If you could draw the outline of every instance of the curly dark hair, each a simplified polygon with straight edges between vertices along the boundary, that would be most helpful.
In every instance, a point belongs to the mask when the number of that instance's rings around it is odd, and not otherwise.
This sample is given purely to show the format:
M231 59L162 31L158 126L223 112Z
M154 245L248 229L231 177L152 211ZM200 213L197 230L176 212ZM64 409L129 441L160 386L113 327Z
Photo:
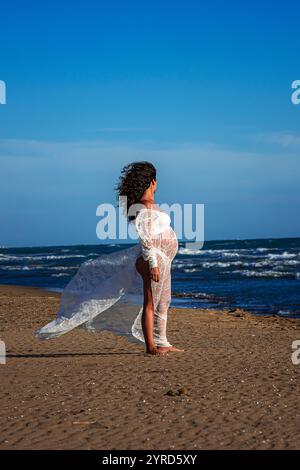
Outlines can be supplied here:
M133 215L128 216L129 209L133 204L137 204L140 200L145 191L150 185L151 181L156 180L156 168L150 162L144 161L139 162L133 162L127 165L122 169L118 184L116 185L117 199L121 196L127 196L127 202L126 207L123 207L124 212L127 214L129 221L133 221L136 217Z

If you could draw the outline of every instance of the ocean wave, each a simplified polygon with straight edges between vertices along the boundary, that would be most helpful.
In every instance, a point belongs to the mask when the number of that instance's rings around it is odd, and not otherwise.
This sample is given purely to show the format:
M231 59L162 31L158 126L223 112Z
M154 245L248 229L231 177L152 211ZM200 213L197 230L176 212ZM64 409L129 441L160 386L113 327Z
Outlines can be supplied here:
M70 270L70 271L78 269L79 266L57 266L37 265L29 265L31 266L24 265L26 266L18 265L10 265L12 266L6 265L0 265L0 270L7 271L20 271L27 270L34 271L38 270L53 271L63 271Z
M263 252L270 251L268 248L249 248L227 249L210 249L206 250L202 249L195 249L195 250L188 248L180 247L178 251L178 255L191 255L212 256L210 255L217 256L233 258L237 258L245 256L250 257L261 257ZM275 256L279 256L281 255L271 254L270 255Z
M223 255L224 257L231 258L237 258L241 257L241 254L237 252L224 252Z
M229 274L237 274L248 277L257 277L262 278L260 277L275 278L284 278L288 277L289 278L294 277L294 274L290 272L268 270L264 271L244 270L237 270L233 271L227 273Z
M183 261L175 262L176 260L172 263L172 268L178 270L179 270L183 268L191 268L199 266L198 264L194 262L195 263L188 263Z
M59 273L57 274L51 274L51 277L60 277L69 276L69 274L65 273Z
M213 302L216 302L221 303L226 301L227 299L224 298L213 294L209 294L204 292L176 292L176 291L172 293L172 297L178 298L195 299Z
M74 270L80 267L78 266L80 265L74 265L70 266L42 266L44 270L45 269L52 271L52 270L57 271Z
M217 262L204 262L200 265L206 268L217 267L222 267L220 268L226 267L243 265L243 261L227 262L215 261Z
M205 250L197 249L195 250L182 247L180 247L178 251L178 254L183 255L197 255L201 254L201 255L205 254Z
M278 271L287 267L292 267L300 265L300 260L282 259L278 260L263 259L259 261L245 261L241 260L231 261L206 261L195 263L185 263L183 260L177 263L173 263L173 270L182 270L186 272L193 272L202 268L208 269L215 268L226 268L235 267L239 266L243 268L267 268L265 267L274 268Z
M76 254L72 255L55 255L37 256L32 258L40 260L44 259L49 260L65 259L76 258L83 258L87 257L85 255ZM29 256L28 258L30 258Z
M283 268L287 266L295 266L300 264L300 260L287 260L281 259L277 260L263 259L263 260L255 262L242 262L243 266L248 267L256 267L258 268L268 266L275 267L278 269Z
M181 247L180 247L178 251L179 254L187 255L192 254L190 255L199 254L209 254L207 255L216 254L221 254L230 253L228 254L243 252L252 252L256 250L252 249L227 249L205 249L207 250L201 249L196 249L194 250L189 248Z
M9 255L3 254L0 253L0 261L9 261L21 259L18 257L13 255Z
M282 252L284 253L278 254L274 254L270 253L266 255L268 258L273 259L292 258L294 258L298 255L296 254L287 252L287 251Z
M31 267L26 265L24 266L7 266L5 265L1 266L0 264L0 270L7 271L20 271L35 270L36 268L31 266ZM43 268L44 270L44 267Z
M300 264L300 260L286 260L281 264L291 266L295 266Z
M279 310L277 313L277 315L282 316L296 316L297 314L297 312L293 312L289 310Z
M10 255L0 254L0 261L4 260L7 261L12 261L17 260L21 262L26 260L27 261L33 261L40 260L38 261L49 260L69 259L76 258L86 258L86 255L75 254L73 255L37 255L39 256L33 255L18 255L20 256Z

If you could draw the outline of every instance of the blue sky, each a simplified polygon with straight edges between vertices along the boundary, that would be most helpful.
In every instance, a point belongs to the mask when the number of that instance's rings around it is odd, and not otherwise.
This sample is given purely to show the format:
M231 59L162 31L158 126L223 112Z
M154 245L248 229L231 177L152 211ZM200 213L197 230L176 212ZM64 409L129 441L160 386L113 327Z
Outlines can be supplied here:
M300 236L300 162L300 107L291 103L291 83L300 77L299 63L300 37L299 29L300 7L296 1L279 2L263 1L184 1L80 1L73 2L10 1L1 4L0 55L0 77L7 85L7 105L0 105L0 245L13 246L96 243L96 207L103 202L114 202L114 186L122 166L133 160L151 160L158 168L158 202L205 203L205 239L259 238Z

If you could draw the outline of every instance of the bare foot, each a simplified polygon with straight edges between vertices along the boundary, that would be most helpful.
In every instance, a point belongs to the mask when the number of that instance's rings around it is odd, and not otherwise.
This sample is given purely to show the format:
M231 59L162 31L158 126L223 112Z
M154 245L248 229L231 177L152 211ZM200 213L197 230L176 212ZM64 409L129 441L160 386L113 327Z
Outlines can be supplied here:
M158 348L154 348L150 350L147 350L146 353L148 354L158 356L162 356L167 354L169 352L166 350L162 350Z
M179 352L185 352L185 350L184 349L180 349L173 346L166 347L162 347L158 346L157 348L159 351L163 351L170 352L168 351Z

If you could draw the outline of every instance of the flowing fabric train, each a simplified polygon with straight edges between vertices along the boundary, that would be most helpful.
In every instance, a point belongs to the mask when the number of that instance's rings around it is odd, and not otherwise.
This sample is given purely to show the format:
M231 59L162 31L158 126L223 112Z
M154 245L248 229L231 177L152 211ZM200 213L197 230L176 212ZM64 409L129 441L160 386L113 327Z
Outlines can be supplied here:
M160 282L151 281L154 312L154 341L157 346L170 346L166 336L167 314L171 299L171 263L178 249L178 243L175 233L170 226L170 219L168 215L160 211L149 209L142 209L136 219L136 228L140 238L140 243L132 247L101 256L95 259L84 262L65 288L62 293L60 307L55 319L36 331L36 336L42 340L54 338L66 333L76 327L80 327L92 331L107 330L126 337L131 341L144 341L142 325L143 297L143 285L142 280L135 267L136 259L141 255L159 268L160 272Z

